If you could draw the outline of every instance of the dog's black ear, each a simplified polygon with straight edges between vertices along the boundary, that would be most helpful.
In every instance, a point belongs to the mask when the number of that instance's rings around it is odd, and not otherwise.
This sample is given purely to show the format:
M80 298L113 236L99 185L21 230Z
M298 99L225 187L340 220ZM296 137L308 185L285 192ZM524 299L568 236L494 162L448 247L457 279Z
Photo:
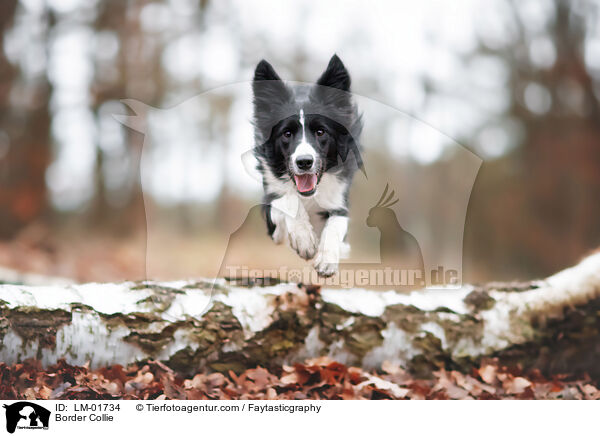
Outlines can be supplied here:
M348 92L350 89L351 81L350 76L346 68L338 56L335 53L330 60L326 69L316 83L319 85L334 88Z
M270 63L263 59L257 65L254 76L254 81L273 80L282 80L275 71Z
M285 110L292 98L292 92L279 77L271 65L266 60L261 60L258 64L256 68L252 85L253 93L255 136L256 141L260 144L266 140L269 136L273 126L286 117L286 110Z
M310 98L314 101L340 108L351 108L352 104L350 90L351 78L345 66L337 55L333 55L326 69L316 83L318 85L311 92Z
M255 108L264 110L274 103L282 103L287 101L291 98L291 94L289 90L270 64L265 60L261 60L258 64L255 70L253 82L253 88Z

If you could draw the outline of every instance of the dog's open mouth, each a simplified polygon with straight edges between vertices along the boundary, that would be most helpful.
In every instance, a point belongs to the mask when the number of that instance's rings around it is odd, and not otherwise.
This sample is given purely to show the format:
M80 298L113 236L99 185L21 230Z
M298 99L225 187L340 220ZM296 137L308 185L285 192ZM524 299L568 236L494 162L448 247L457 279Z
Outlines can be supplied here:
M318 180L317 174L302 174L300 175L294 175L294 179L296 184L297 190L303 195L310 195L315 191Z

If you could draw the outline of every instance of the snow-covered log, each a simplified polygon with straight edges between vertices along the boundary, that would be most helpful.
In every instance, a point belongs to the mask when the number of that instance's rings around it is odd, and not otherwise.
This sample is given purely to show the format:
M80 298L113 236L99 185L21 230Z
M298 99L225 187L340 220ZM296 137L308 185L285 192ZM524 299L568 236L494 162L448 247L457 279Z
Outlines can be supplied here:
M484 356L498 356L508 362L552 371L564 369L588 371L594 376L600 376L597 363L600 352L600 253L595 253L575 266L543 280L516 284L489 284L482 286L465 286L457 290L423 290L410 293L384 292L356 289L321 289L286 283L269 286L241 286L221 278L214 283L201 281L121 283L38 286L0 285L0 360L10 364L32 357L50 365L63 357L70 364L90 363L92 367L129 363L145 359L157 359L186 374L199 370L238 371L258 365L267 366L327 355L343 363L375 369L385 361L400 364L423 375L436 368L466 368Z

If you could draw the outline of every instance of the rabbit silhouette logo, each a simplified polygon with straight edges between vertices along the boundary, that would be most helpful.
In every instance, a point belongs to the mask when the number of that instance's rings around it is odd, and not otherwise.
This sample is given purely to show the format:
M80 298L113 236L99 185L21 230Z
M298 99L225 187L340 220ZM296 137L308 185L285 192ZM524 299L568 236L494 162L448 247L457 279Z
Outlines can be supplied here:
M4 405L6 417L6 429L10 434L14 433L16 429L48 429L50 416L51 412L42 406L26 401L21 401L8 405Z

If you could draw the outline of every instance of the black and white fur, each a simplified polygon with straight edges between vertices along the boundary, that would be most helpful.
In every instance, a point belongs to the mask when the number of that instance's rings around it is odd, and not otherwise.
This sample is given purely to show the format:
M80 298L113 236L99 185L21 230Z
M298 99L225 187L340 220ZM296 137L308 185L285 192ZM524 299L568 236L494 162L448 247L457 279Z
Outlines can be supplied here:
M360 116L350 94L350 76L340 59L335 54L316 84L285 84L269 63L263 60L256 67L253 84L254 101L255 153L263 180L264 194L263 210L269 234L277 244L287 242L303 259L314 259L314 266L319 275L327 277L337 273L340 258L348 254L349 247L345 242L348 225L348 194L354 172L362 166L358 138L362 128Z

